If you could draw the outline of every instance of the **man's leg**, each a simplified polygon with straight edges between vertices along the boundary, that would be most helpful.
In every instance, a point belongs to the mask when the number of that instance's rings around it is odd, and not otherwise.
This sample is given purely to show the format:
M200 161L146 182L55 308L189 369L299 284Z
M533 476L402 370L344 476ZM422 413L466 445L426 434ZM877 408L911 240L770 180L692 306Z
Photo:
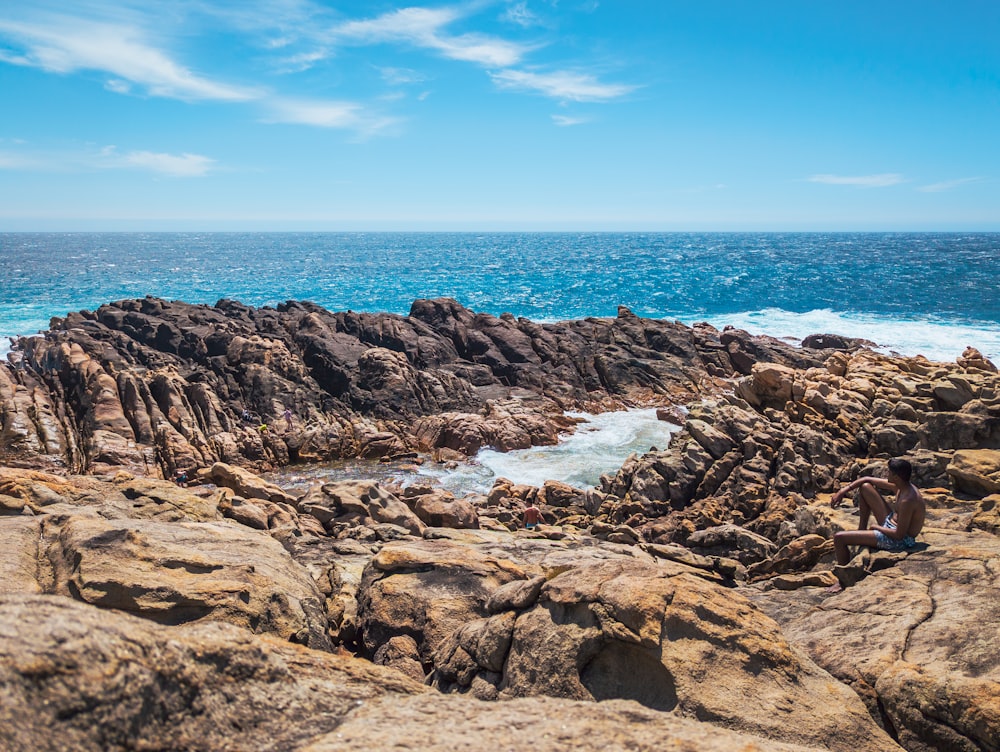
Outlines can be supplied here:
M854 545L860 545L875 548L877 544L877 538L874 530L858 530L854 531L844 531L838 532L834 535L835 551L838 565L846 565L850 560L849 550L848 547Z
M865 483L860 486L859 501L859 518L858 531L868 530L870 516L874 515L877 524L882 525L891 511L884 498L874 486L869 483Z

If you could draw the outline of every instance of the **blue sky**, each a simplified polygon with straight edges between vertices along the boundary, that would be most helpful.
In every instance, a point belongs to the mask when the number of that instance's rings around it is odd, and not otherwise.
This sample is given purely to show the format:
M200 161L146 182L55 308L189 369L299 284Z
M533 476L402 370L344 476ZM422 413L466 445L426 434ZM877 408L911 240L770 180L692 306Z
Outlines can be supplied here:
M3 0L0 8L0 230L361 230L365 229L682 230L1000 230L1000 4L994 0L821 2L522 0L423 4L234 0Z

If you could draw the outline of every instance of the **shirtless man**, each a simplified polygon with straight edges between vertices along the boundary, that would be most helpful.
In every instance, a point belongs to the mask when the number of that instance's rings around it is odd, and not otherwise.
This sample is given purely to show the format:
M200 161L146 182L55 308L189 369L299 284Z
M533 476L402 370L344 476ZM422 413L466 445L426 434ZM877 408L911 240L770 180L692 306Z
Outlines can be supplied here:
M536 528L540 522L544 522L544 517L538 507L531 503L524 511L523 518L524 527L529 530Z
M837 532L834 537L837 562L842 566L850 561L848 546L860 545L887 551L908 551L916 546L915 538L921 531L925 521L926 505L918 489L910 482L912 467L908 461L895 458L888 461L888 474L885 480L869 476L860 478L838 490L832 497L831 506L837 507L849 492L860 488L860 514L858 530ZM895 503L887 503L878 490L895 491ZM877 524L868 530L869 519L873 514Z

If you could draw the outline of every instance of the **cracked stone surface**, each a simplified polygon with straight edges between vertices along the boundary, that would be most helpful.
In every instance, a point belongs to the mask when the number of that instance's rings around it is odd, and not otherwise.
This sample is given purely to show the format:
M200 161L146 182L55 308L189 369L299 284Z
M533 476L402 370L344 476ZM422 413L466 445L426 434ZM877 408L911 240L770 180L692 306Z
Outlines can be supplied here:
M910 555L895 566L876 573L837 595L827 596L822 591L787 593L775 590L751 594L751 598L782 625L783 633L829 672L855 689L868 704L871 712L908 750L1000 750L1000 538L985 533L930 529L924 535L928 549Z

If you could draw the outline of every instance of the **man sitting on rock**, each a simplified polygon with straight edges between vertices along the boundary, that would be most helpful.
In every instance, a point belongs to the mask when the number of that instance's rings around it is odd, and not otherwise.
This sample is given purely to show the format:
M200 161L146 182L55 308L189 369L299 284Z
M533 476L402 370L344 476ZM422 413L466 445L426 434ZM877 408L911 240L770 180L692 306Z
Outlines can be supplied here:
M911 483L912 467L908 461L896 458L889 460L887 479L868 476L859 478L837 491L832 497L831 506L837 507L848 493L856 489L860 489L859 507L860 511L858 530L837 532L834 537L837 562L842 566L850 561L848 546L859 545L893 552L908 551L916 546L915 538L921 531L925 521L926 505L918 489ZM878 490L895 491L895 502L887 502ZM877 524L868 530L869 518L874 514Z
M524 511L523 518L523 523L526 530L534 530L540 523L545 521L544 517L540 509L532 502Z

